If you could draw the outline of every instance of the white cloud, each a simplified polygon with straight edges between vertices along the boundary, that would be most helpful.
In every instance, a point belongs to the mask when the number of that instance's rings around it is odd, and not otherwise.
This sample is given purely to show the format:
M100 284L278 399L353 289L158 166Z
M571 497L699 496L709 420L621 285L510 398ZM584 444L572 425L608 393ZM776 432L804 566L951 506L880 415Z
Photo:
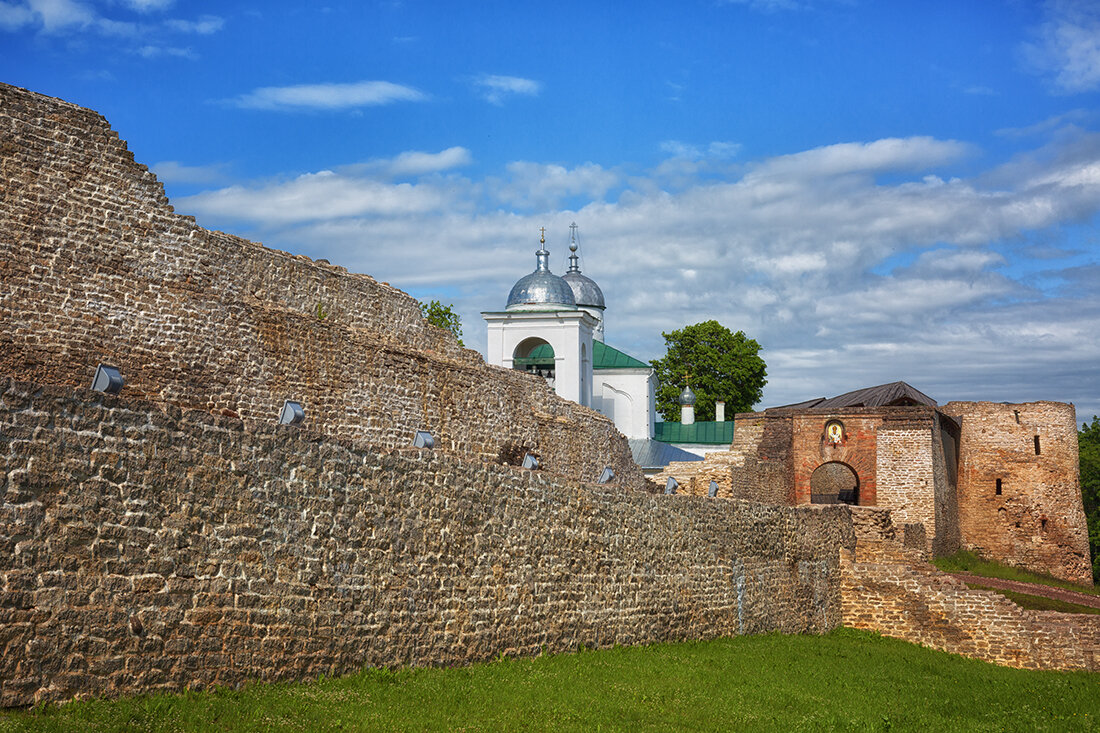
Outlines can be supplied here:
M473 80L474 86L478 88L483 98L493 104L500 105L506 97L514 95L529 96L537 96L541 90L541 83L534 80L519 77L500 75L483 75Z
M740 151L741 147L739 143L724 141L714 141L702 147L676 140L665 140L660 145L660 150L674 158L680 158L692 160L704 158L722 159L735 157Z
M289 181L251 187L234 186L181 199L180 205L209 216L279 224L357 216L399 216L436 212L449 202L447 193L426 185L390 184L344 176L328 170L302 175Z
M797 10L809 7L806 3L797 2L794 0L722 0L722 4L733 5L742 5L756 11L771 13L783 10Z
M176 47L166 47L147 45L136 49L136 53L141 56L148 59L156 58L166 56L181 58L193 59L197 57L192 49Z
M210 15L204 15L195 20L170 19L165 21L165 26L169 29L184 33L193 33L201 35L209 35L219 31L224 27L224 19L218 16Z
M244 108L271 110L332 110L384 105L405 101L423 101L428 98L425 94L414 88L385 81L363 81L352 83L328 83L258 88L229 102L233 105Z
M340 172L355 175L364 174L389 178L412 177L449 170L469 165L474 161L469 150L458 145L435 153L416 151L407 151L389 159L375 159L362 163L341 167Z
M224 24L223 18L207 14L194 21L175 19L168 19L159 24L138 23L105 16L91 3L78 0L24 0L20 2L0 1L0 30L14 31L26 27L37 27L43 34L61 34L85 32L112 38L140 39L143 45L134 49L124 49L148 57L171 55L187 55L180 50L162 42L165 33L192 33L208 35L220 30ZM172 0L125 0L124 4L127 8L144 14L169 7Z
M1024 58L1037 72L1053 75L1054 84L1059 91L1070 93L1093 91L1100 87L1100 9L1095 4L1079 2L1053 1L1046 4L1046 20L1037 31L1037 41L1023 45Z
M96 15L92 9L86 5L72 0L28 0L29 9L37 15L45 32L50 33L57 32L74 26L81 27L89 25L96 19Z
M526 161L516 161L506 165L507 178L490 180L490 188L498 200L523 209L552 207L564 198L581 195L591 199L600 199L620 182L618 174L593 163L587 163L570 169L557 164L543 164Z
M817 148L804 152L776 157L754 167L746 180L758 180L770 177L789 178L827 177L855 173L877 173L899 171L921 171L956 160L969 152L970 148L966 144L950 140L943 141L927 137L881 139L868 143L840 143Z
M152 165L151 169L161 182L171 183L194 184L210 184L222 182L228 178L224 165L220 164L205 166L189 166L176 161L163 161Z
M0 1L0 29L11 31L33 23L36 17L34 12L26 5Z
M980 85L970 85L965 87L964 87L962 91L967 94L981 96L997 96L997 92L988 86Z
M995 130L995 134L999 136L1013 138L1025 137L1048 132L1068 125L1085 121L1091 117L1095 117L1095 113L1079 108L1050 117L1031 125L1023 127L1006 127Z
M1063 225L1096 217L1100 211L1100 136L1077 132L1073 139L1061 135L1055 148L1033 151L1003 170L969 179L928 176L925 169L970 153L962 143L924 138L846 143L753 162L746 173L698 176L676 191L664 190L651 176L627 177L594 163L572 166L519 160L479 182L445 172L470 154L462 148L407 154L280 182L233 186L175 202L212 225L234 221L238 232L274 246L326 258L421 294L446 292L464 319L469 344L484 345L479 311L500 308L512 283L533 268L539 226L546 226L553 270L564 270L569 222L580 223L582 268L602 286L608 302L608 342L643 359L661 355L660 332L712 317L761 341L770 372L766 404L781 404L903 378L938 399L1062 399L1100 413L1100 399L1090 393L1100 361L1100 298L1094 284L1100 272L1094 250L1064 240ZM418 182L396 185L374 179L391 175L404 164ZM1033 254L1029 236L1037 233L1058 252ZM892 172L886 183L872 174Z
M174 2L174 0L124 0L124 4L131 9L141 13L145 13L164 10L170 7Z

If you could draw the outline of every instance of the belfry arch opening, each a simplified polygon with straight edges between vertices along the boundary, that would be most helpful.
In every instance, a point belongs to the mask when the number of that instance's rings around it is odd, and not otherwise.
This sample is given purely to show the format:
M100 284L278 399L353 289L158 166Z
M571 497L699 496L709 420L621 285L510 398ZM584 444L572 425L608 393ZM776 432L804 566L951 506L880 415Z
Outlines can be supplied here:
M553 347L545 340L536 337L532 337L524 340L515 347L512 360L514 369L543 376L553 388L555 377L555 355Z
M859 479L855 471L847 464L840 462L828 462L819 466L813 473L810 480L811 496L811 503L820 504L840 503L858 505L859 501Z

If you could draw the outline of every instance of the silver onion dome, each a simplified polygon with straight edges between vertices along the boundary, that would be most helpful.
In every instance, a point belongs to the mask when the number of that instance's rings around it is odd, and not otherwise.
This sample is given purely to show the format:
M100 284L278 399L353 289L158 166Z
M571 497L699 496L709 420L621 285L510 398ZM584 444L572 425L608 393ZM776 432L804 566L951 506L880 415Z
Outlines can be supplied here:
M604 298L601 290L597 284L591 279L579 272L569 271L561 277L568 284L572 291L577 305L601 309L605 308Z
M696 396L689 386L686 385L679 398L680 404L686 406L696 404Z
M506 311L525 310L576 310L577 303L570 285L566 281L550 272L548 263L549 253L545 248L545 240L541 239L540 248L536 253L537 264L535 271L525 276L515 283L508 295Z
M579 307L587 307L605 310L605 302L603 293L595 281L581 273L578 263L576 235L576 224L572 223L570 227L572 234L569 248L571 252L569 269L562 277L569 285L573 292L576 303Z

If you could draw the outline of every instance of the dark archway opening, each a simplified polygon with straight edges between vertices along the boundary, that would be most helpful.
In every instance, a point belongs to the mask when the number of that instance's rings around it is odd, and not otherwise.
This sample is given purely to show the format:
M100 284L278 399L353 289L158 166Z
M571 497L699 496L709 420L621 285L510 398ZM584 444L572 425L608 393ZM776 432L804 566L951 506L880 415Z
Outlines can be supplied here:
M811 503L822 504L841 503L855 505L859 504L859 479L854 470L846 464L839 462L829 462L823 464L816 469L811 476Z

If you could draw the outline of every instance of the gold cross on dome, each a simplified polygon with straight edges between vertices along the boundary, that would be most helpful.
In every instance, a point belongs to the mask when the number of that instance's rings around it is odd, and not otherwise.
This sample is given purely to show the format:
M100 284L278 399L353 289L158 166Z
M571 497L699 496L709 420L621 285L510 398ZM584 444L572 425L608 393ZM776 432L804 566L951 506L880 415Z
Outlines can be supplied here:
M540 227L540 243L545 243L545 227Z

